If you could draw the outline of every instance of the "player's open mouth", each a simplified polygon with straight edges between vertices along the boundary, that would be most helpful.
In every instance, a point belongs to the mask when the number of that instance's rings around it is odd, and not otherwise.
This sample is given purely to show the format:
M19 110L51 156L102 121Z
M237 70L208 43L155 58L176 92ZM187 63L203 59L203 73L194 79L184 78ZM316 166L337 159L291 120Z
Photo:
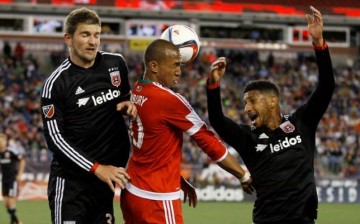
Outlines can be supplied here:
M249 117L252 122L254 122L258 116L257 114L248 114Z
M256 126L256 120L258 116L257 114L248 114L249 117L252 123L252 125Z

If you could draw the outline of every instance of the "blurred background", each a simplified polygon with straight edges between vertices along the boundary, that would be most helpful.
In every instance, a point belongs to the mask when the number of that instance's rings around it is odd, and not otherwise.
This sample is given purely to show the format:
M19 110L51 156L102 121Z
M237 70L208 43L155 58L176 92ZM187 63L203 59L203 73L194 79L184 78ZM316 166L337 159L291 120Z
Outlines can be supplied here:
M182 80L176 90L186 97L199 115L208 123L205 89L205 80L208 67L218 56L226 56L228 62L227 75L221 86L225 113L240 123L249 123L243 109L242 94L243 87L249 80L260 79L274 80L280 87L282 95L282 106L284 114L290 113L305 101L317 83L317 68L305 18L311 4L324 14L324 36L329 45L336 78L336 90L329 108L318 127L316 142L317 148L315 163L319 197L320 202L360 203L360 0L326 1L302 0L254 0L250 1L214 0L193 1L121 0L0 0L0 132L5 132L11 136L13 144L25 149L27 164L19 200L46 199L46 189L50 163L52 156L44 141L40 111L40 93L43 81L69 55L63 39L65 17L71 10L83 6L96 10L102 19L101 50L122 53L127 61L132 85L143 73L142 54L147 45L168 27L175 24L185 24L191 26L198 33L201 43L201 50L194 63L184 66ZM238 187L238 181L214 165L186 134L183 147L182 173L198 190L200 201L250 201L254 198L244 195ZM236 152L229 147L230 152L237 156Z

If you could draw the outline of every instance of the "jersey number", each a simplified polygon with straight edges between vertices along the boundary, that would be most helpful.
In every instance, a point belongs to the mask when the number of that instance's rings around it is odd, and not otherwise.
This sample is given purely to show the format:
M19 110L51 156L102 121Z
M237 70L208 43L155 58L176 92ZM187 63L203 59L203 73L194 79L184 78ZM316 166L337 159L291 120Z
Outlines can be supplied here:
M107 215L105 215L107 219L107 224L113 224L113 219L112 214L108 213L105 214Z
M131 121L129 127L130 131L130 135L132 139L132 143L136 148L140 149L142 145L143 141L144 133L143 126L139 116L137 116L136 119L136 123L134 126L134 120L132 123Z

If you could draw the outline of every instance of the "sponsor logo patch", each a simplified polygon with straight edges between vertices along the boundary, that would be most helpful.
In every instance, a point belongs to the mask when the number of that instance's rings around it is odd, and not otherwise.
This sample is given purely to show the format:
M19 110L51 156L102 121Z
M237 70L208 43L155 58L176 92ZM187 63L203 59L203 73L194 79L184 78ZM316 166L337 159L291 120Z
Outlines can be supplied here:
M296 136L291 138L285 137L285 139L283 140L278 139L278 144L270 144L270 147L271 153L280 152L278 151L284 150L288 148L296 145L301 143L302 141L301 136L299 135Z
M140 92L142 90L142 86L137 86L136 89L137 92Z
M85 106L90 98L91 97L86 97L88 98L84 98L78 99L77 105L78 103L78 107Z
M78 88L76 90L75 95L77 95L81 94L85 92L79 85Z
M287 121L285 122L280 125L280 127L285 133L290 133L294 131L295 130L295 126L289 121Z
M48 105L44 106L42 108L43 113L46 119L47 118L52 118L55 112L55 109L53 104Z
M259 139L268 139L269 137L264 133L262 133L259 137Z
M120 86L121 82L120 73L117 69L117 71L114 71L110 72L111 81L112 85L116 87Z
M260 151L261 152L268 146L265 144L257 144L256 148L256 152Z

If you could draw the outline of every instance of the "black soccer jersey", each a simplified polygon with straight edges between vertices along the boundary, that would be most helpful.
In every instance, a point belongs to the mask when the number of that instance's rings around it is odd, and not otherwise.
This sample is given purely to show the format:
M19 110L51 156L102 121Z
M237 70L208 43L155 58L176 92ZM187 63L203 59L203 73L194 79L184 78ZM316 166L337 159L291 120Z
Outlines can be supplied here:
M328 49L320 51L315 50L319 72L319 78L317 87L304 105L299 108L292 114L288 116L283 116L281 125L276 130L258 129L245 125L239 125L224 116L221 106L220 88L208 89L208 102L210 123L223 140L237 150L253 177L253 185L257 191L257 195L253 211L253 223L302 223L303 218L316 219L318 202L314 174L313 162L315 150L315 137L317 125L325 112L330 102L335 84L331 61Z
M0 164L2 176L2 182L5 183L11 183L15 181L17 176L18 170L19 161L24 158L24 154L25 152L16 147L8 147L8 149L3 152L0 152Z
M59 176L86 176L95 162L106 165L111 165L125 167L128 159L130 147L127 127L122 114L116 110L116 104L122 101L130 100L130 87L128 77L128 69L125 60L120 54L116 54L105 52L98 52L93 66L89 68L83 68L76 65L67 59L51 74L45 82L42 91L41 102L44 133L49 149L53 152L52 171Z

